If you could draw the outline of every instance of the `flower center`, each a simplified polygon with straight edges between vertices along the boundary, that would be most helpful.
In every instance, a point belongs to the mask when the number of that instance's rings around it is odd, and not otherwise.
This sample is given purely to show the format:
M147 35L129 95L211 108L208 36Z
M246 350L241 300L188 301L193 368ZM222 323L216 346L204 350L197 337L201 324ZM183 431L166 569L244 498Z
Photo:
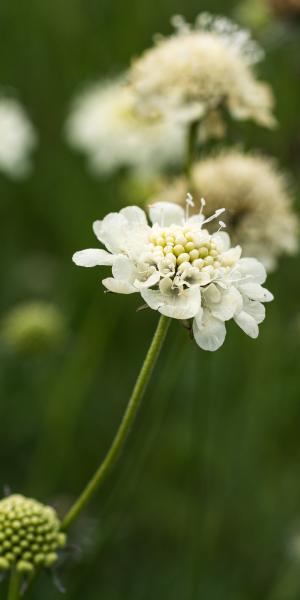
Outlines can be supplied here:
M210 236L206 230L196 229L188 225L184 227L173 225L169 227L153 230L150 236L150 248L155 259L159 261L165 258L175 267L179 267L192 266L200 270L206 267L218 268L225 265L222 256L220 249L216 241Z

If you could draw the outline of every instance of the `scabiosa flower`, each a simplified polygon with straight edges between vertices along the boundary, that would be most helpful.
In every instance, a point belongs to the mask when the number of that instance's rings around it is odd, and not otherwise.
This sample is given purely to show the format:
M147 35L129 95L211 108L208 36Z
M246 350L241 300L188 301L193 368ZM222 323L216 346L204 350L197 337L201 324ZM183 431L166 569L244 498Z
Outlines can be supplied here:
M226 224L233 243L241 244L245 253L260 260L269 271L275 268L279 257L283 254L293 254L297 251L298 245L299 222L292 206L292 200L287 179L278 169L276 162L271 159L255 154L246 154L238 150L224 151L220 154L200 161L194 165L192 172L193 190L196 195L205 197L208 210L213 212L222 203L226 210ZM153 195L152 202L159 201L163 198L180 203L187 192L189 183L183 178L178 178L172 183L162 184L161 190Z
M265 318L265 310L262 303L272 300L273 296L262 285L267 277L263 265L253 258L241 258L241 246L231 247L229 237L222 229L226 225L220 220L220 229L211 235L204 226L219 216L225 209L219 209L206 220L202 214L203 202L199 213L189 218L189 207L193 205L192 197L188 194L186 210L172 203L162 202L152 206L149 212L152 225L148 224L144 210L135 206L124 207L119 213L110 213L101 221L96 221L93 227L95 235L108 249L88 249L74 253L73 260L78 266L91 267L99 265L111 266L113 276L103 280L104 287L113 292L128 294L139 292L149 307L168 317L180 320L193 319L193 331L196 342L202 349L214 351L223 344L226 334L225 321L232 319L250 336L254 338L258 336L258 325Z
M26 498L21 495L12 495L0 501L0 571L6 571L14 567L21 573L32 573L37 567L50 567L56 563L58 558L58 551L65 546L66 536L60 530L60 522L55 511L52 507L44 505L32 499Z
M124 166L140 170L155 171L164 167L176 164L182 161L184 150L184 129L167 119L162 119L159 115L143 116L137 114L134 107L133 95L130 89L124 85L123 81L118 79L114 81L99 82L86 91L76 99L66 124L66 135L70 144L78 148L87 155L90 168L95 172L109 173L117 168Z
M251 119L264 126L271 127L275 122L272 115L273 97L268 85L256 80L251 66L261 58L262 53L256 43L251 40L248 32L240 30L235 25L225 18L211 16L205 13L199 16L194 27L186 23L182 17L174 17L173 22L177 31L168 38L159 38L155 46L148 50L133 63L129 76L132 88L136 95L139 109L142 114L151 114L151 111L166 113L172 112L179 118L189 121L193 121L204 117L212 110L226 108L234 119Z
M26 175L31 169L31 162L30 155L37 142L37 136L35 131L27 116L26 112L18 101L12 98L2 97L0 100L0 170L12 177L21 177Z

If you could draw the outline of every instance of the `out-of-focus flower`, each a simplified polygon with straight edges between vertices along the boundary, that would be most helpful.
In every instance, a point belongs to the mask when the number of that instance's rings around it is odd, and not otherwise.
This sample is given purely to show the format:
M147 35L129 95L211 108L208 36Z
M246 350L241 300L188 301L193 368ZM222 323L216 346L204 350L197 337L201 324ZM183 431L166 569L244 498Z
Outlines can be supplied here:
M18 178L26 175L31 169L31 153L37 143L37 136L32 124L29 120L25 111L21 105L17 100L3 96L0 100L0 170L12 177Z
M66 323L63 315L57 306L45 301L36 301L23 303L12 308L2 320L1 336L5 344L16 352L32 354L39 353L60 343L66 334Z
M137 114L134 107L134 99L131 90L120 80L115 81L100 82L91 87L76 99L66 124L66 136L70 144L78 148L87 155L89 166L95 172L110 172L117 168L124 166L140 170L153 171L160 170L164 167L175 165L182 160L184 149L184 129L169 119L162 119L159 115L143 116Z
M64 547L66 539L65 534L60 532L60 522L55 511L52 507L44 505L32 499L26 498L21 495L12 495L0 501L0 571L5 571L15 567L20 573L28 574L41 567L50 567L56 563L58 558L57 552Z
M266 277L264 266L253 258L241 258L241 246L231 248L229 236L221 230L225 225L221 220L218 232L211 235L203 226L218 217L225 209L220 209L207 219L202 215L203 202L200 212L189 218L189 207L193 205L192 197L188 194L186 210L180 206L166 202L158 203L149 208L152 225L148 224L144 211L136 206L129 206L116 213L110 213L101 221L96 221L93 226L95 235L106 247L108 251L101 249L90 249L76 252L72 258L78 266L91 267L99 265L111 266L113 277L106 278L102 282L107 289L113 292L127 294L139 292L149 307L168 317L181 320L193 319L193 331L196 342L203 349L212 351L217 349L223 344L226 334L225 321L232 319L250 336L254 338L258 336L258 325L265 318L265 310L262 303L272 300L272 294L262 287Z
M234 119L251 119L264 126L271 127L275 122L272 112L273 100L271 89L267 84L257 81L253 72L252 65L262 58L262 53L257 44L251 40L249 33L240 29L224 17L213 17L205 13L197 18L195 27L191 27L180 17L175 17L172 22L178 30L168 38L159 38L155 46L148 50L133 63L129 76L132 89L137 97L137 105L140 112L146 115L159 112L188 121L200 119L213 110L226 108Z
M286 178L278 171L276 163L270 159L259 155L245 154L237 150L231 150L200 161L194 165L192 172L193 188L194 194L199 197L204 196L209 210L214 212L221 202L226 209L226 224L233 243L241 244L245 253L260 260L268 270L274 269L281 254L293 254L297 251L299 223L296 215L293 211L289 188ZM178 178L172 183L163 184L159 193L154 193L150 201L155 202L165 198L169 201L180 203L188 189L188 182L183 178Z

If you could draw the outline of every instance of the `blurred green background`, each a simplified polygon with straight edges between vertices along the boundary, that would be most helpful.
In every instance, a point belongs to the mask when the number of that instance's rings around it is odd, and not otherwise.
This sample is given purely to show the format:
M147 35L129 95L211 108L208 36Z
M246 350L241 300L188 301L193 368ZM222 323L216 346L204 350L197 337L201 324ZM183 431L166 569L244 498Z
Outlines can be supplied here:
M298 567L295 549L300 531L300 394L299 362L300 346L299 276L300 258L281 259L279 270L269 278L268 288L276 295L257 341L253 341L231 325L223 348L214 354L201 352L178 323L174 323L126 450L116 469L70 534L70 547L58 572L70 599L201 600L290 600L300 598L300 551ZM132 57L150 44L154 32L170 33L169 17L179 12L191 21L202 9L233 16L238 3L221 0L176 0L116 2L109 0L29 0L3 0L0 5L1 86L16 91L40 134L33 175L18 183L0 174L1 236L1 318L18 302L46 300L59 306L68 328L60 343L41 353L17 354L1 344L0 485L54 504L63 515L105 453L118 424L127 399L158 318L154 311L135 312L140 303L136 297L105 295L100 283L101 271L78 269L70 262L73 251L94 245L91 222L128 201L122 197L122 175L98 180L87 172L84 158L67 148L61 132L71 97L87 82L125 69ZM273 132L249 125L240 126L238 136L248 148L259 148L277 157L290 174L296 192L299 187L300 133L300 25L275 20L255 32L268 53L258 72L273 86L277 100L278 129ZM61 597L45 573L30 594L33 599Z

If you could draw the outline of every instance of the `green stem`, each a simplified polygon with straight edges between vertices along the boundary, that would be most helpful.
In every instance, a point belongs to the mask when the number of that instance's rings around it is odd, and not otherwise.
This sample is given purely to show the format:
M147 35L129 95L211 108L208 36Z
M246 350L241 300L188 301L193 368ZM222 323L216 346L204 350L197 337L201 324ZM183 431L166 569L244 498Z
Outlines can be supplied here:
M134 387L122 420L111 446L105 458L79 497L75 502L67 514L62 524L62 529L67 530L77 517L104 481L117 460L123 448L140 404L141 399L149 381L157 358L162 347L170 321L167 317L161 316L156 329L155 333Z
M8 593L7 600L17 600L20 598L21 578L21 573L19 573L16 569L12 569L10 577L9 588Z
M192 187L193 187L192 176L192 168L195 158L197 142L197 137L199 122L199 120L195 120L190 123L187 134L186 160L185 171L186 176L189 189L188 191L191 193L193 192Z

